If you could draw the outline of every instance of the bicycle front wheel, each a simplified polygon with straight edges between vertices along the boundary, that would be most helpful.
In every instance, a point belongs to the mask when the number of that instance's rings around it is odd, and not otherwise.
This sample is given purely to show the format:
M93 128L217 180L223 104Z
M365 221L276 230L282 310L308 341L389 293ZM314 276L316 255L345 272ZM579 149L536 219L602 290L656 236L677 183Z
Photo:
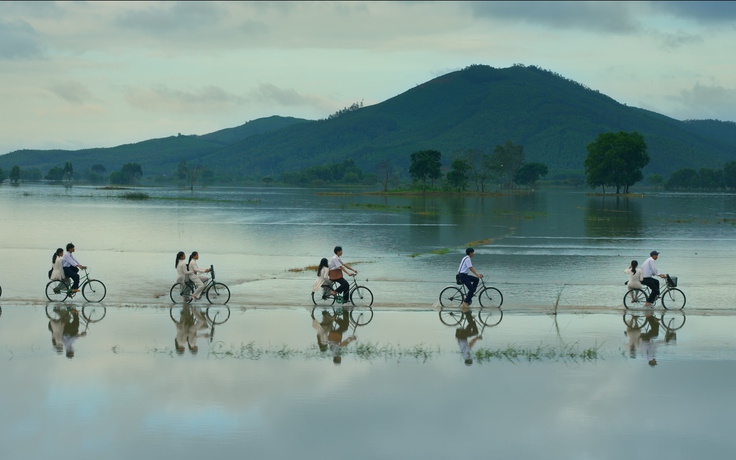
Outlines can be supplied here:
M499 290L493 287L487 287L480 292L478 296L479 301L481 308L500 308L503 303L503 296Z
M206 296L208 301L213 304L217 304L224 305L229 301L230 297L230 290L225 284L217 282L218 283L213 283L209 289L207 289Z
M686 303L686 299L684 293L680 290L676 288L669 288L662 296L662 304L664 308L669 310L676 309L683 309Z
M364 326L371 322L373 315L373 309L369 306L365 307L361 306L356 306L350 310L350 318L353 323L357 326Z
M54 302L59 301L63 301L67 298L68 294L69 287L64 281L60 280L53 280L46 284L46 296L50 301Z
M208 320L214 325L219 325L225 323L229 319L230 315L230 308L227 306L209 306L206 310L206 315Z
M453 286L449 286L442 290L439 297L440 305L445 308L455 308L459 309L463 301L463 297L462 292L460 289Z
M106 287L101 281L97 280L91 280L83 285L82 290L83 297L89 302L99 302L103 300L106 295Z
M641 289L631 289L624 295L623 299L623 303L626 309L635 307L644 308L647 296L645 292Z
M459 308L449 307L442 307L439 313L440 321L444 324L448 326L456 326L460 324L463 318L463 314Z
M83 306L82 310L82 314L88 323L95 323L101 321L105 317L106 313L106 307L99 305L92 305L88 304Z
M373 294L367 287L363 286L357 286L350 294L352 304L356 307L365 308L371 307L373 300ZM372 318L372 311L371 316Z

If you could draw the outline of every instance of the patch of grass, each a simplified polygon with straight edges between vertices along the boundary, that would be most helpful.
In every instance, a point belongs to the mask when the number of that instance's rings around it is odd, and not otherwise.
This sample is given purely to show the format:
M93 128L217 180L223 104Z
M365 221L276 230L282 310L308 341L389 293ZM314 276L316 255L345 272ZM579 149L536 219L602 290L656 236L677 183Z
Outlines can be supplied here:
M592 347L581 350L576 344L559 346L543 345L539 344L536 348L520 348L514 345L509 345L505 348L498 349L482 348L475 351L474 355L478 362L487 362L495 359L513 362L520 362L524 361L529 362L554 361L593 361L599 359L599 346Z

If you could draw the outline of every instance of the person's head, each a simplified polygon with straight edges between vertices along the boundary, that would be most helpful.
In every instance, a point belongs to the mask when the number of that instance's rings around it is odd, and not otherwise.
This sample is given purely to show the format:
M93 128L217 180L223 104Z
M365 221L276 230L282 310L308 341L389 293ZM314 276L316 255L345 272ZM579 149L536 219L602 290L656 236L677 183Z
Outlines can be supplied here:
M63 248L57 248L57 249L52 257L52 263L55 263L55 261L58 257L62 257L64 252Z
M75 248L74 244L72 243L68 243L66 246L67 253L68 252L74 252Z
M329 266L329 262L327 258L322 258L319 265L317 269L317 271L318 275L322 268L327 267Z
M190 256L188 262L191 262L192 259L197 260L198 260L198 253L197 251L193 251Z
M650 254L651 257L655 260L659 259L658 258L659 252L655 251L651 251Z
M341 246L336 246L334 249L334 253L340 255L337 253L342 253L343 250Z
M632 272L636 273L636 269L638 266L638 261L634 260L632 260L631 263L631 268Z
M175 267L177 267L180 260L182 260L186 258L185 252L181 251L179 251L176 256Z
M465 252L466 254L467 255L472 257L474 254L474 248L470 247L468 247Z

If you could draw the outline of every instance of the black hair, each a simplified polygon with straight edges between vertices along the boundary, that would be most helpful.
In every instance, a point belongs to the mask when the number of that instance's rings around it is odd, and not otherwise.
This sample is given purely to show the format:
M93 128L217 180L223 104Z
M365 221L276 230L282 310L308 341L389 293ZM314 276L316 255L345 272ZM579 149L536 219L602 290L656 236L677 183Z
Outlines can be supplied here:
M638 265L638 261L634 260L632 260L631 263L631 268L632 274L634 274L636 273L636 269Z
M70 249L75 247L73 243L68 243L66 246L66 250L69 251Z
M341 246L336 246L334 249L334 253L337 254L338 252L343 250Z
M175 267L175 268L178 266L179 260L182 258L180 257L186 254L182 251L179 251L176 256Z
M329 265L329 263L327 258L322 258L319 265L317 269L317 274L319 275L320 272L323 267L328 267Z
M57 249L53 255L52 258L52 264L56 262L54 261L57 259L59 252L63 252L63 249L61 248L57 248Z
M188 266L192 259L195 255L198 255L198 253L197 251L193 251L189 257L187 265Z
M471 253L474 253L474 249L472 247L468 247L465 252L467 256L468 255Z

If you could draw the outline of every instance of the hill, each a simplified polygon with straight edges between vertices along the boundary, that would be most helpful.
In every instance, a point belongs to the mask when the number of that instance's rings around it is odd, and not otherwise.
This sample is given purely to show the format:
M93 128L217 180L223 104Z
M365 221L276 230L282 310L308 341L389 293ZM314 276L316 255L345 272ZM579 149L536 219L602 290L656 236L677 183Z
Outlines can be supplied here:
M242 126L200 136L184 136L159 139L107 149L92 149L74 152L52 151L19 151L0 157L0 167L5 169L14 163L25 167L47 165L56 166L72 160L75 165L101 163L111 170L126 162L139 162L146 173L172 172L180 160L201 161L214 170L235 172L248 176L275 174L353 158L359 166L369 171L382 161L390 160L399 167L408 168L410 154L416 150L433 149L442 151L445 165L455 153L472 148L488 151L508 140L523 145L527 161L546 163L551 170L581 170L587 147L601 132L636 131L644 135L652 161L644 172L666 174L684 167L702 167L721 168L726 161L736 160L736 124L712 120L680 121L650 111L624 105L601 93L552 72L535 67L518 65L503 69L474 65L465 69L440 76L381 103L350 111L328 120L310 121L277 117L252 121Z

